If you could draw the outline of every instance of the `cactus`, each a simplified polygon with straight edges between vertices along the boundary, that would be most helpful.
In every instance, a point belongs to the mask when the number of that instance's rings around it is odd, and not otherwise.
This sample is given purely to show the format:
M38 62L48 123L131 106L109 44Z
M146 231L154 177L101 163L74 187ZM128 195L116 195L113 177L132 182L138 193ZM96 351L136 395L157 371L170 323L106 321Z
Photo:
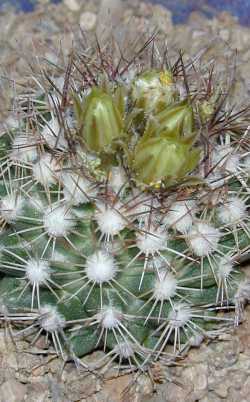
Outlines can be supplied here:
M110 66L110 58L98 68L93 60L75 69L66 69L63 89L51 79L26 98L15 99L16 126L4 128L0 139L1 151L0 211L1 219L0 279L1 321L9 323L13 338L33 334L32 343L43 333L63 359L73 359L77 365L93 371L117 361L119 371L123 367L145 371L157 358L169 364L200 339L213 335L241 320L244 301L248 298L249 285L239 267L242 256L246 255L250 245L249 196L250 153L247 109L235 112L226 104L223 89L211 80L211 71L202 71L203 88L191 68L186 69L181 56L170 69L160 66L153 69L145 63L143 71L136 70L136 64ZM105 350L105 356L91 365L84 362L84 356L97 349ZM235 308L235 315L217 314Z

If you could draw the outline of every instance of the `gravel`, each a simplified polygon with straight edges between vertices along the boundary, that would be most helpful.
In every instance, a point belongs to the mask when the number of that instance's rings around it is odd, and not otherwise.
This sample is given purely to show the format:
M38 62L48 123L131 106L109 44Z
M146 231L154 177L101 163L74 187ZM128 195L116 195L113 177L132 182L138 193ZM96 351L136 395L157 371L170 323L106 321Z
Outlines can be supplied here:
M237 82L235 86L234 96L240 103L249 98L250 85L249 52L250 29L240 26L235 18L224 12L210 20L197 13L192 13L186 25L173 25L170 11L160 6L155 6L135 0L85 0L65 0L61 5L50 5L43 0L37 10L30 14L14 14L11 10L0 14L0 68L1 72L0 89L4 95L0 97L0 116L2 120L8 116L14 81L16 91L22 91L27 81L31 86L28 64L35 60L35 55L56 61L57 50L61 48L65 57L69 54L73 41L77 43L83 38L79 34L80 29L91 32L97 30L100 40L104 42L111 32L118 41L122 42L125 36L136 39L142 33L142 40L157 30L160 36L167 39L171 49L187 49L189 54L194 54L205 46L208 46L208 56L216 59L222 72L228 70L228 61L233 59L237 48L236 73ZM61 360L49 353L43 353L39 344L31 350L26 342L18 342L15 348L10 339L6 342L3 329L0 333L0 402L7 402L48 402L102 401L185 402L250 402L250 308L246 309L246 321L237 329L212 342L203 343L200 347L191 349L185 358L169 369L155 365L152 369L151 377L144 375L139 377L135 385L124 395L124 391L135 377L127 374L113 379L112 369L104 378L97 378L93 375L79 374L73 364L67 364L63 369Z

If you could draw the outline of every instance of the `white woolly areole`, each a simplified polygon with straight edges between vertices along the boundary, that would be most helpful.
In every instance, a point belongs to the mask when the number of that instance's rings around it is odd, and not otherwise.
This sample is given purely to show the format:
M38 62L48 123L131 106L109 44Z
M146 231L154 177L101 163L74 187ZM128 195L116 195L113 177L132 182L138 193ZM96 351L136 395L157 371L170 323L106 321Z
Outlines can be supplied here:
M122 215L121 210L122 206L120 203L116 203L113 207L111 206L100 203L96 203L97 209L97 211L95 215L96 220L100 230L104 235L111 236L111 237L117 234L126 227L126 222Z
M40 308L40 312L41 316L39 320L41 328L42 328L46 331L51 333L57 331L65 326L66 322L65 318L60 314L55 306L49 305L45 305Z
M104 307L98 315L98 319L99 319L103 328L109 329L116 328L119 326L121 315L121 313L111 307Z
M233 270L233 266L232 262L229 258L223 257L218 261L217 272L219 279L224 280L228 278Z
M55 148L63 150L68 148L68 145L66 140L64 136L63 130L61 129L57 118L53 115L51 120L48 122L46 124L43 128L41 132L41 135L44 140L50 148L54 149Z
M127 180L125 172L123 168L119 167L112 167L110 174L109 182L109 186L117 193L122 193L125 187L125 184Z
M115 276L117 272L117 267L113 257L102 251L97 251L92 255L87 258L86 263L86 274L88 279L99 284L112 280Z
M159 227L154 229L150 229L150 233L138 233L136 237L136 244L140 251L144 253L145 254L153 254L160 251L165 249L167 245L167 235L166 231L163 231L161 227Z
M187 304L181 303L179 303L174 305L174 307L170 312L168 316L169 322L169 324L175 328L180 328L184 326L191 319L192 315L191 309Z
M122 358L127 359L133 356L134 354L134 352L132 344L128 342L122 342L118 344L117 344L114 349L115 353L116 353Z
M231 198L218 208L218 217L220 221L224 224L228 225L232 224L236 224L241 221L245 217L247 209L245 202L241 199L237 197L231 197Z
M71 203L72 205L76 206L80 204L89 202L90 198L96 196L97 190L93 186L89 180L75 173L69 172L63 172L61 176L61 181L64 187L63 190L64 197L66 201Z
M204 257L210 254L217 249L218 244L221 235L218 229L212 226L202 222L200 222L194 225L188 234L187 239L194 254L200 257Z
M51 186L52 184L56 183L56 171L58 168L58 164L56 160L49 154L45 153L40 158L33 166L32 171L33 169L33 176L35 180L36 180L43 185L47 186Z
M186 201L182 201L176 202L171 205L170 210L166 215L163 222L168 226L172 226L173 227L177 230L182 233L187 233L190 229L193 223L193 219L195 216L196 206L194 201L192 200L188 200Z
M153 297L158 300L163 301L163 300L167 300L172 297L176 294L177 285L177 281L171 273L169 273L161 280L156 280L154 286L154 288Z
M73 220L73 216L68 206L64 205L56 205L51 207L46 210L43 219L43 223L45 230L50 236L57 237L65 237L73 228L75 224Z
M37 157L37 142L35 138L30 135L31 136L29 136L25 134L19 134L14 138L9 156L12 161L17 162L25 163L26 162L30 162L34 161Z
M212 155L212 162L213 166L216 166L215 169L220 168L224 169L229 172L231 173L235 173L237 172L240 160L240 155L236 153L234 153L234 148L231 147L227 145L219 145L221 146L217 146Z
M29 281L33 286L33 284L37 284L39 285L43 283L50 278L50 269L49 264L47 261L43 260L38 260L34 258L32 258L27 261L26 266L26 275Z
M16 222L15 221L18 216L22 214L22 211L24 203L24 199L20 196L14 193L11 194L6 196L0 200L0 214L3 219L8 223Z

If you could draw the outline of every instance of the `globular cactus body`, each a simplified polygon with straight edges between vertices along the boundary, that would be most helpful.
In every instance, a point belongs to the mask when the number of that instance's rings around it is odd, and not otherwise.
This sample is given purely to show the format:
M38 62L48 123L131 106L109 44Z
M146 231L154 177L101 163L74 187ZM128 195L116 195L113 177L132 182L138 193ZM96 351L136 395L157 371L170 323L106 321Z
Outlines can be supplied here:
M232 115L232 111L216 110L221 96L214 97L192 81L192 88L183 95L183 88L188 76L162 68L150 70L146 68L128 81L116 70L116 76L111 77L104 68L93 85L89 82L84 86L78 76L71 75L66 100L62 98L62 93L49 86L40 94L19 105L18 127L5 129L0 139L1 147L0 215L1 219L0 250L0 288L2 319L13 323L15 336L28 334L30 326L35 332L35 339L45 332L52 339L56 352L87 367L80 358L96 349L104 349L112 360L144 371L153 360L160 358L170 363L198 339L215 333L235 320L232 316L216 316L217 310L236 306L237 322L247 293L248 284L239 268L240 257L248 252L250 240L249 209L249 133L244 121L241 131L223 123ZM93 364L92 369L106 364L105 358ZM207 76L204 72L203 84Z

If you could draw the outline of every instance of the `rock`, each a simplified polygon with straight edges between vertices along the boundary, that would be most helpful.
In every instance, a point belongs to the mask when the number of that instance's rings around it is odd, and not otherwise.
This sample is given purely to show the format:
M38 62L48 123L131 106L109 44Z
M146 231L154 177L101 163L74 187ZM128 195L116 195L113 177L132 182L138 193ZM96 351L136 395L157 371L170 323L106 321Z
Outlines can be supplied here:
M249 48L250 35L250 31L248 28L236 26L231 31L231 43L230 45L234 48L235 48L239 51L248 50Z
M149 376L145 374L140 376L139 377L137 381L137 389L136 389L139 395L152 396L153 390L153 385L151 380ZM139 400L142 401L144 401L144 396L143 398Z
M102 0L99 10L97 18L97 34L99 41L103 44L105 43L111 33L115 35L115 26L119 32L119 24L123 15L123 10L124 6L122 0Z
M153 5L150 3L140 2L139 7L138 14L141 16L146 17L150 17L153 13Z
M234 16L230 13L226 11L223 11L219 13L217 17L221 24L230 28L237 23L238 19L236 16Z
M203 398L198 401L200 402L221 402L221 399L219 398L215 395L211 393L208 394L210 395L208 395Z
M117 397L118 401L119 400L126 387L128 386L131 381L131 376L129 375L125 375L120 377L112 379L112 380L105 381L103 389L108 396L109 396L109 400L115 401Z
M93 30L94 29L96 25L97 17L95 13L86 11L87 12L82 13L80 17L79 23L82 30L87 31Z
M244 53L242 56L242 61L249 61L250 59L250 50L249 50L245 52Z
M192 37L194 40L198 40L199 38L201 41L203 36L204 38L205 32L203 30L194 30L192 33Z
M84 398L89 398L96 393L99 387L99 383L97 378L93 375L86 375L86 373L81 375L77 372L75 368L74 369L69 375L66 382L67 386L66 388L67 392L66 394L67 398L65 399L70 400L69 398L72 398L72 400L76 401L81 398L81 400Z
M6 339L5 335L3 331L1 331L0 334L0 350L1 354L6 351ZM8 119L5 120L5 126L9 127L7 128L13 127L13 122L15 121L11 115ZM15 128L15 125L14 126ZM17 126L18 128L18 125Z
M25 385L21 384L15 380L14 379L10 379L2 384L0 388L0 402L23 402L26 392L27 388Z
M157 389L157 392L154 393L152 397L152 395L148 396L146 396L140 399L139 402L164 402L168 401L166 394L168 394L168 392L164 391L163 387L162 389ZM176 401L175 398L174 401Z
M70 11L74 12L79 11L80 7L80 5L78 1L76 0L64 0L64 3Z
M28 399L26 396L25 401L26 402L47 402L49 397L49 393L47 384L42 383L38 382L38 383L29 384L27 387L27 391Z
M248 397L249 399L250 391L250 378L249 376L242 386L241 393L242 397L247 399ZM240 400L238 398L237 402ZM242 402L242 400L240 401Z
M4 364L12 369L17 370L19 369L19 365L18 362L19 362L17 353L9 348L8 353L4 353L3 358L3 364Z
M153 23L154 21L158 29L166 33L172 31L173 27L172 18L172 14L169 10L162 6L158 5L157 4L154 8L153 15Z
M199 391L203 391L207 389L208 381L208 368L206 364L198 364L184 370L183 374L187 383L193 383L194 385L194 390L195 392Z
M175 401L176 402L183 402L183 401L187 402L191 402L189 396L193 390L193 384L183 384L182 386L174 384L175 383L168 383L165 387L165 399L162 399L162 401L171 402Z
M250 79L249 62L250 61L243 63L238 67L238 71L239 71L242 78L245 82L246 81L249 85ZM249 333L244 334L244 335L246 339L243 339L243 345L249 345L250 335Z
M107 20L109 20L114 18L116 19L121 17L123 10L123 4L122 0L102 0L100 6L98 16L99 20L100 18L103 25Z
M192 11L194 12L191 12L188 18L188 25L195 29L203 29L204 31L204 27L207 25L207 21L208 21L204 14L201 13L197 11Z
M228 392L229 384L228 385L227 381L223 381L219 384L218 384L214 390L214 393L218 396L222 398L226 398L228 396Z
M50 392L51 398L53 402L66 402L65 398L64 400L63 384L56 379L51 376L48 380L48 387Z
M231 375L233 388L237 391L241 391L241 389L243 394L246 390L246 394L250 395L250 378L247 373L242 370L236 371L237 370L233 370L230 374ZM229 394L230 392L230 387L229 389Z
M219 37L220 36L222 40L227 41L230 39L230 31L227 29L221 29L219 33Z

